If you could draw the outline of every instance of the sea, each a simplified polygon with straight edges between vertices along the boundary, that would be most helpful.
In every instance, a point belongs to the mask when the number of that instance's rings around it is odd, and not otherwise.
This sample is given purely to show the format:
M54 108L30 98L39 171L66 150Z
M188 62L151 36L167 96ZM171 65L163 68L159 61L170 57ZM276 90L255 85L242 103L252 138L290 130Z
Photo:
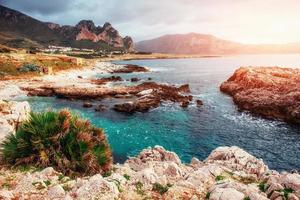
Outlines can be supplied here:
M193 157L203 160L216 148L220 146L237 146L244 149L256 157L261 159L272 169L282 171L295 169L300 171L300 126L278 121L264 119L246 112L239 111L233 102L231 97L221 92L219 88L221 83L225 81L241 66L278 66L295 68L300 67L300 55L245 55L241 56L234 56L184 59L170 59L136 60L113 62L117 64L134 64L149 67L152 72L145 73L117 74L126 81L113 84L110 86L139 84L130 82L130 78L136 77L141 79L140 83L151 78L156 82L176 85L189 84L194 100L199 99L205 104L199 108L193 103L187 108L182 108L177 103L165 102L159 107L145 113L136 113L132 114L118 113L111 108L117 99L106 99L96 103L107 105L111 109L101 112L95 112L93 108L82 108L83 101L73 101L49 97L26 97L34 111L42 111L50 109L59 109L67 107L84 118L89 119L95 126L104 128L113 152L114 162L123 163L128 157L136 155L145 148L159 145L178 154L183 162L189 163ZM95 74L95 77L108 77L112 74Z

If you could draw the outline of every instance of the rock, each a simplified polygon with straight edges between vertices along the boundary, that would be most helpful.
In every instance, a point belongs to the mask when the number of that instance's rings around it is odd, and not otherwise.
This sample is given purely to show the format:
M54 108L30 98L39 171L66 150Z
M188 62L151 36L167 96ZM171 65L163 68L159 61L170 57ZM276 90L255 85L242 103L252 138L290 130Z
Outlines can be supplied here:
M243 200L245 196L244 194L238 191L233 188L217 188L211 192L210 195L209 200Z
M50 199L58 199L62 198L61 199L65 197L65 191L61 185L57 185L52 187L48 190L48 195Z
M274 67L241 67L225 82L220 87L221 91L232 96L234 101L238 106L240 110L247 110L255 114L261 115L266 118L273 119L282 120L295 123L300 123L300 97L299 99L300 91L300 69L294 69Z
M95 109L96 112L102 112L108 109L107 108L105 105L99 104L101 105L98 105Z
M138 78L131 78L131 82L137 82L141 80Z
M125 163L129 165L132 169L136 170L143 169L146 167L148 167L148 164L154 161L164 162L167 161L173 162L177 164L181 164L181 160L179 158L175 153L165 150L163 147L159 146L156 146L153 148L149 148L145 149L136 157L129 158Z
M112 82L123 81L123 79L119 76L112 76L110 77L102 78L94 80L92 80L92 83L97 84L99 85L104 84L108 82Z
M93 107L93 104L90 102L84 102L83 105L84 108L89 108Z
M181 86L177 89L181 92L186 93L190 93L190 89L189 84L185 84Z
M181 103L181 107L185 108L188 107L189 103L189 101L185 101Z
M97 100L114 97L115 98L133 98L132 102L127 102L123 105L119 104L115 106L115 110L122 112L145 112L151 109L159 106L162 101L169 101L186 105L188 102L192 100L192 96L188 94L188 96L181 94L181 91L186 90L187 86L181 88L170 85L163 84L159 84L154 82L145 82L135 86L131 86L123 87L125 86L105 87L81 87L81 85L68 86L60 87L62 86L47 85L43 85L39 87L24 87L23 89L27 91L29 95L33 95L42 96L46 95L55 96L59 98L72 99L93 100Z
M26 102L4 101L0 100L0 141L4 139L7 134L11 132L14 132L19 124L24 121L28 119L30 112L30 106L28 102Z
M119 112L121 112L132 113L136 111L136 104L133 102L125 102L127 103L119 104L114 105L113 109Z
M140 171L136 174L135 179L143 183L144 184L153 184L157 182L158 182L158 175L154 172L153 168L146 168Z
M141 72L149 72L149 69L146 68L141 66L129 64L130 65L126 65L122 68L113 70L112 73L126 73Z
M102 176L98 174L93 176L85 183L81 186L72 194L76 196L76 199L82 200L93 199L98 199L109 200L114 199L118 197L119 193L118 189L115 183L106 181Z
M244 172L246 174L254 177L257 179L261 178L269 169L268 168L263 162L262 160L258 159L241 149L237 147L233 146L234 147L220 147L214 150L208 157L204 162L207 163L219 163L225 167L226 167L234 171Z
M147 80L152 80L152 78L150 77L148 77Z
M248 199L255 200L284 200L284 190L290 189L291 193L288 193L288 200L299 200L299 174L293 173L270 171L259 176L262 165L261 161L238 147L221 147L212 152L210 156L203 162L195 158L187 165L181 162L179 158L175 153L166 150L162 147L156 146L153 148L144 149L138 156L129 158L124 164L115 164L114 169L109 176L104 178L99 174L89 177L81 177L71 181L67 176L60 180L59 175L51 166L39 172L24 172L1 168L0 181L11 185L9 190L4 188L0 189L0 199L55 199L59 200L84 199L101 199L105 200L116 199L142 199L146 197L150 199L192 199L233 200L237 199L242 200ZM167 188L167 191L163 194L153 190L153 185L158 182L162 187ZM260 191L258 183L264 182L267 186L267 192ZM250 177L254 175L257 179L244 181L243 177ZM44 181L49 181L50 185L46 185ZM217 177L223 177L222 180L217 180Z
M0 190L0 199L5 200L10 200L14 198L14 196L12 192L8 190L7 190L3 189L5 190Z
M203 102L200 100L196 100L196 104L198 108L199 107L203 106Z
M77 78L82 79L84 78L81 76L77 76Z
M10 100L15 97L23 94L24 96L25 94L25 92L20 89L21 88L16 85L10 84L2 84L4 85L0 85L0 100Z
M130 94L118 94L114 96L114 98L127 99L133 98L134 96Z
M266 183L269 187L266 193L270 195L274 193L274 191L281 191L285 188L291 189L293 190L293 194L297 197L300 198L300 176L299 174L295 174L284 172L280 174L279 173L271 174L268 178Z

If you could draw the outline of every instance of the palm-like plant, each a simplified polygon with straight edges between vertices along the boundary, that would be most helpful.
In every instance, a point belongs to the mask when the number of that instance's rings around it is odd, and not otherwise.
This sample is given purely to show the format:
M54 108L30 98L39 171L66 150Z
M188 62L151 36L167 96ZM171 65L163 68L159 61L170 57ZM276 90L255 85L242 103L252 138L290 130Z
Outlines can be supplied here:
M38 167L45 167L52 166L65 174L78 173L82 175L100 173L104 173L110 170L112 162L111 150L108 144L103 130L92 126L89 121L83 120L72 114L67 110L62 110L59 112L49 111L41 113L31 113L30 118L20 126L15 134L9 134L1 145L3 157L4 161L11 165L34 165Z

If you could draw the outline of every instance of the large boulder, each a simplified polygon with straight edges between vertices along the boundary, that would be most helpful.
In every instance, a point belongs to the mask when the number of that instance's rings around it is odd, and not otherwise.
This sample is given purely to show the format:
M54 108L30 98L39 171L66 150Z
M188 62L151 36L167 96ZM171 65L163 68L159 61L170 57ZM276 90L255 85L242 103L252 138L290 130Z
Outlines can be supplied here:
M119 191L115 183L107 181L99 174L98 174L89 178L89 180L84 183L79 187L78 188L74 188L74 190L71 195L77 197L75 198L81 200L96 199L109 200L117 198L119 194Z
M257 179L261 178L264 174L268 172L268 168L261 159L258 159L251 155L245 151L235 146L231 147L219 147L212 152L205 161L206 165L207 164L213 163L221 165L239 173L241 174L239 175L245 175Z
M30 112L30 106L28 102L24 102L6 101L0 100L0 141L4 139L7 134L15 131L18 125L23 121L27 119L28 119Z

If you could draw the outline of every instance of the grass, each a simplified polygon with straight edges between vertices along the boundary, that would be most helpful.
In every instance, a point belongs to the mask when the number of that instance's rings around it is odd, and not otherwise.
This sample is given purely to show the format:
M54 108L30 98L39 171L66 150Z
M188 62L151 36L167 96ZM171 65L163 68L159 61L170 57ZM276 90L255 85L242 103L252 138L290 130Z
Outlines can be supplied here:
M36 55L28 54L14 53L12 54L4 54L8 56L6 57L0 57L0 79L3 79L9 77L21 77L23 78L37 76L41 74L37 71L33 71L25 72L27 71L18 70L20 67L28 65L35 66L47 67L51 67L52 68L54 72L58 72L62 70L81 68L82 67L78 65L75 63L69 61L71 60L65 59L61 59L60 57L54 56Z
M125 174L123 175L126 180L129 181L131 177L129 175Z
M51 181L49 180L47 180L42 182L46 183L44 184L47 186L51 185Z
M154 183L153 186L152 190L157 192L161 194L162 195L168 191L171 186L172 188L172 185L170 184L165 185L165 186L159 183Z
M216 176L215 180L217 181L221 181L225 179L225 177L221 175L217 175L219 176Z
M24 166L47 167L51 166L60 171L65 175L69 175L73 177L80 175L90 175L98 173L106 174L110 172L112 164L111 150L108 144L103 130L92 126L89 121L83 120L77 116L72 114L67 110L62 110L58 112L49 111L41 113L31 113L29 120L21 124L16 133L8 135L1 145L4 161L11 166Z
M288 199L289 194L293 193L295 191L291 188L285 188L279 192L283 192L283 196L285 200L289 200Z
M260 190L260 191L265 192L266 192L269 186L265 183L267 182L262 182L258 184L258 186Z
M209 199L210 198L210 194L212 193L208 192L207 191L205 198L205 199Z
M146 195L145 194L144 190L142 189L143 187L143 185L140 181L136 183L135 186L137 194L138 194L142 196Z

